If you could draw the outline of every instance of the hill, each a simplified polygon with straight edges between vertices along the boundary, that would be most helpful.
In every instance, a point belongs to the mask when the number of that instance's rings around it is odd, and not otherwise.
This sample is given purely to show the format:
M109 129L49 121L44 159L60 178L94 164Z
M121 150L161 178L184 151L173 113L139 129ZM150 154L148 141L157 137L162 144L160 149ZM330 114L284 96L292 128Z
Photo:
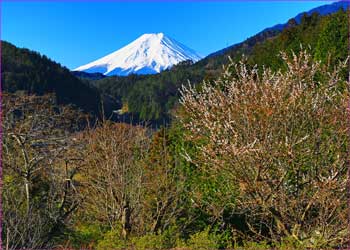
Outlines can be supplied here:
M66 68L51 60L47 57L36 52L27 49L19 48L5 41L1 41L1 71L2 91L13 93L19 91L23 91L28 94L43 95L47 93L55 93L58 104L72 104L86 112L98 115L101 102L100 93L96 88L83 82L76 77Z
M248 62L251 66L256 64L269 66L274 69L281 68L281 61L278 55L280 51L297 52L300 50L300 45L311 46L311 54L317 59L327 62L329 52L334 57L330 63L334 64L339 60L344 60L347 55L347 40L348 30L347 25L348 21L346 12L342 9L337 12L330 15L322 16L315 12L311 15L305 14L300 18L300 22L294 19L289 20L283 31L268 29L248 39L241 43L211 55L194 64L190 62L181 63L170 70L165 71L155 75L145 76L132 75L125 77L109 77L91 82L103 93L108 93L123 103L124 111L137 115L144 120L151 120L160 122L168 121L171 116L171 111L176 105L179 93L178 88L189 81L194 84L200 83L203 79L210 80L215 79L222 71L222 66L228 63L230 57L235 61L239 61L244 54L248 59Z

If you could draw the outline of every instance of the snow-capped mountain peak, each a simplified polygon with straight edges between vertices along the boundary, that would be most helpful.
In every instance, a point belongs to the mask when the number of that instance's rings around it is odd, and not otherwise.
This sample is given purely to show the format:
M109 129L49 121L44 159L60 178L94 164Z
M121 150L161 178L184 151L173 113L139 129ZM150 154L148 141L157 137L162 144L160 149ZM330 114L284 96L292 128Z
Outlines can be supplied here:
M198 53L173 39L161 33L152 33L150 34L144 34L126 46L112 53L97 60L77 68L73 71L83 71L89 73L101 73L105 75L127 75L132 73L139 74L151 74L158 73L163 70L167 69L180 62L188 60L195 62L202 58Z

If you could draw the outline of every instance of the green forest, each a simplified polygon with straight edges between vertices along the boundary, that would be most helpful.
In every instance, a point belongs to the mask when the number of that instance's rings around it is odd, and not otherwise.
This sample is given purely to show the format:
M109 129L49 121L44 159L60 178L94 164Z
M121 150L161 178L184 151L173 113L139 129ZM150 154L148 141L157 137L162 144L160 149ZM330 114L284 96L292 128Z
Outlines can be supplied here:
M347 201L349 152L349 105L348 18L350 13L341 10L331 15L304 15L299 25L294 19L289 20L287 27L281 31L266 30L241 43L214 54L196 63L186 61L158 74L102 77L97 74L92 77L72 72L37 52L18 48L7 42L1 41L2 61L1 71L2 89L2 239L3 249L189 249L286 249L340 249L349 245L348 216L350 212ZM112 116L117 109L119 117Z
M2 66L1 71L2 90L5 92L12 92L10 93L21 91L27 94L31 94L42 95L46 93L55 93L58 104L73 104L77 107L85 111L97 114L100 103L99 98L99 94L96 88L91 87L84 84L70 73L68 69L63 67L59 64L52 61L45 56L27 49L19 49L7 42L2 41L1 46Z

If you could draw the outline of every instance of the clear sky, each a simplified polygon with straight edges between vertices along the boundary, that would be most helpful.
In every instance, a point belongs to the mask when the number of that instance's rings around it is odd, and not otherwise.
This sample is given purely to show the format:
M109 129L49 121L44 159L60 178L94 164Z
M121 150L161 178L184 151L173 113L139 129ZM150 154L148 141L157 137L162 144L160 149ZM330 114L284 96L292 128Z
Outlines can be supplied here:
M228 46L244 40L267 27L280 23L284 23L299 13L330 2L331 1L296 1L292 2L282 1L231 1L215 2L206 1L202 2L194 1L154 1L150 2L140 1L129 2L125 1L89 2L77 1L31 2L9 1L1 1L1 39L12 43L17 46L31 49L46 55L52 59L71 69L87 63L106 55L126 45L144 33L155 33L162 32L193 49L197 51L204 56Z

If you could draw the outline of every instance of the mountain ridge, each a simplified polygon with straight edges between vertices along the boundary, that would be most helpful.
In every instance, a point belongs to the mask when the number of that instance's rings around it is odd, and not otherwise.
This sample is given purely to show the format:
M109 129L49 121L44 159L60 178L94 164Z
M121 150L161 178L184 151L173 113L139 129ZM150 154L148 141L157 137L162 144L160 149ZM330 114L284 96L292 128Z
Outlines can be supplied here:
M248 40L253 39L260 37L272 37L276 35L282 31L287 27L288 27L289 21L293 19L295 20L297 24L300 24L302 19L303 15L311 16L312 14L317 13L322 16L328 15L338 11L338 10L342 8L344 10L350 6L350 2L348 1L337 1L339 2L335 2L328 4L319 6L314 8L307 11L302 12L291 18L286 23L278 24L275 25L264 29L251 37L248 38L243 41L229 46L220 50L214 52L208 55L206 58L209 58L214 56L221 55L228 51L229 50L239 46L243 43Z
M4 92L14 93L20 91L27 94L43 95L50 93L54 93L58 104L71 104L84 111L96 115L100 115L99 106L102 100L99 91L94 87L80 80L72 74L67 68L43 55L35 51L24 48L20 48L6 41L1 40L1 90Z

